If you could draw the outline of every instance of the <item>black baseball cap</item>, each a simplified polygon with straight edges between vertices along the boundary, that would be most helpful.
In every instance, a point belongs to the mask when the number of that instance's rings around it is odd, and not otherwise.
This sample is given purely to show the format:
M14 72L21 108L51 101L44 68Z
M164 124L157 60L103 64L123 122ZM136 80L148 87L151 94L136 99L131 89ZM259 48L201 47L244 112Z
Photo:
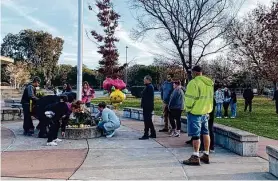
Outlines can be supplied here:
M202 68L198 65L197 65L193 67L192 71L197 72L202 72Z

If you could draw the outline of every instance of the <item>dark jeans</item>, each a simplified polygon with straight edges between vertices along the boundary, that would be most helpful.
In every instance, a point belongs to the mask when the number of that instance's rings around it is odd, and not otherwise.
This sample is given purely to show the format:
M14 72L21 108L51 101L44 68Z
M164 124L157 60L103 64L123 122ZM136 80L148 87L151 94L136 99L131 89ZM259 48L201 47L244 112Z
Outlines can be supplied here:
M147 110L143 110L144 124L144 136L149 136L149 129L151 133L151 135L156 135L156 134L152 120L152 111Z
M164 129L167 129L168 131L169 127L169 112L168 105L165 105L163 114L164 120L165 126L164 124Z
M225 102L223 103L224 111L224 117L228 117L228 110L230 103L231 102Z
M245 99L245 107L244 111L246 112L247 110L248 105L249 107L249 112L252 112L252 100L249 100Z
M213 112L212 111L209 115L208 125L209 129L210 141L211 139L210 144L210 150L214 150L215 143L214 142L214 132L213 128L214 122L214 109ZM200 138L201 142L200 150L204 150L204 149L203 134Z
M28 103L24 103L22 104L23 110L24 120L23 124L23 128L25 132L27 132L31 130L34 130L34 127L33 122L31 116L30 108L30 104Z
M49 124L49 119L45 116L43 116L39 118L39 122L40 120L38 127L39 125L40 132L39 133L39 137L42 136L46 135L47 133L47 128Z
M54 121L50 123L48 135L48 138L47 142L51 142L56 139L57 139L58 135L59 127L60 129L60 124L59 119L58 121Z
M171 109L169 113L169 116L172 129L175 129L180 130L181 128L181 116L182 110L175 109Z

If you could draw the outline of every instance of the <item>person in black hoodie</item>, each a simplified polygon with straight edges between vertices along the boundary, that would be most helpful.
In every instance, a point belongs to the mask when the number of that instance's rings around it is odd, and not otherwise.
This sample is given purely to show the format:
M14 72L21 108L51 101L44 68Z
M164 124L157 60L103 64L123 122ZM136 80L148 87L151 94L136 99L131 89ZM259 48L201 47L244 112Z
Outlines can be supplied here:
M60 102L56 103L50 105L45 108L45 115L49 121L49 130L48 135L47 146L57 146L57 142L61 142L62 140L58 138L58 131L61 126L62 136L64 136L65 130L66 125L69 118L70 112L70 110L66 102L68 101L67 96L65 95L60 95ZM62 123L61 125L60 121L61 119Z
M142 93L141 106L141 108L143 108L144 126L144 135L140 138L139 139L141 140L145 140L150 138L148 137L155 138L156 138L156 133L152 120L152 113L154 109L154 88L151 82L152 82L152 79L149 75L145 76L144 81L145 86L146 86ZM150 137L149 135L149 129L151 133Z
M34 127L33 122L31 117L33 105L35 104L38 99L38 97L36 97L36 87L39 87L41 81L39 77L34 77L32 83L27 85L24 90L22 97L21 102L23 109L24 121L23 123L24 135L31 136L34 134Z
M245 100L245 107L244 111L246 112L247 110L248 105L249 107L249 112L252 112L252 101L254 97L254 94L250 86L248 88L244 90L243 97Z
M276 107L276 112L278 115L278 86L276 90L275 89L273 100L275 101Z
M235 91L234 90L231 94L231 100L230 104L231 108L231 117L232 119L236 118L237 112L237 96Z

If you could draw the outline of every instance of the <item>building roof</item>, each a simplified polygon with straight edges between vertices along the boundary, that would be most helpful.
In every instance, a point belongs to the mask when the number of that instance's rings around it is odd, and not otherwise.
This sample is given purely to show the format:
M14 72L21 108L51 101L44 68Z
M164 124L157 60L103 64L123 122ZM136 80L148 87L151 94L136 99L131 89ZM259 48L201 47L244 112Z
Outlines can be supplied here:
M5 64L14 63L14 59L2 56L0 57L1 59L1 64Z

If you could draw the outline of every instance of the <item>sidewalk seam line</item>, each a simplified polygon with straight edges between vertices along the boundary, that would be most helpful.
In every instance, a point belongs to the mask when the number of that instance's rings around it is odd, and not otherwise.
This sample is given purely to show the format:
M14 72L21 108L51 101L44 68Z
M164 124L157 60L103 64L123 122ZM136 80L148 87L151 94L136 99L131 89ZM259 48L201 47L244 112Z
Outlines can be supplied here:
M14 144L16 140L16 136L13 130L9 128L5 127L1 125L1 127L5 128L11 131L14 136L12 142L5 150L4 150L0 152L5 152L9 149L10 149L13 144Z
M88 155L89 151L89 146L88 139L86 139L87 147L87 152L82 162L81 163L74 171L67 179L67 180L71 180L70 179L80 168L84 163Z

